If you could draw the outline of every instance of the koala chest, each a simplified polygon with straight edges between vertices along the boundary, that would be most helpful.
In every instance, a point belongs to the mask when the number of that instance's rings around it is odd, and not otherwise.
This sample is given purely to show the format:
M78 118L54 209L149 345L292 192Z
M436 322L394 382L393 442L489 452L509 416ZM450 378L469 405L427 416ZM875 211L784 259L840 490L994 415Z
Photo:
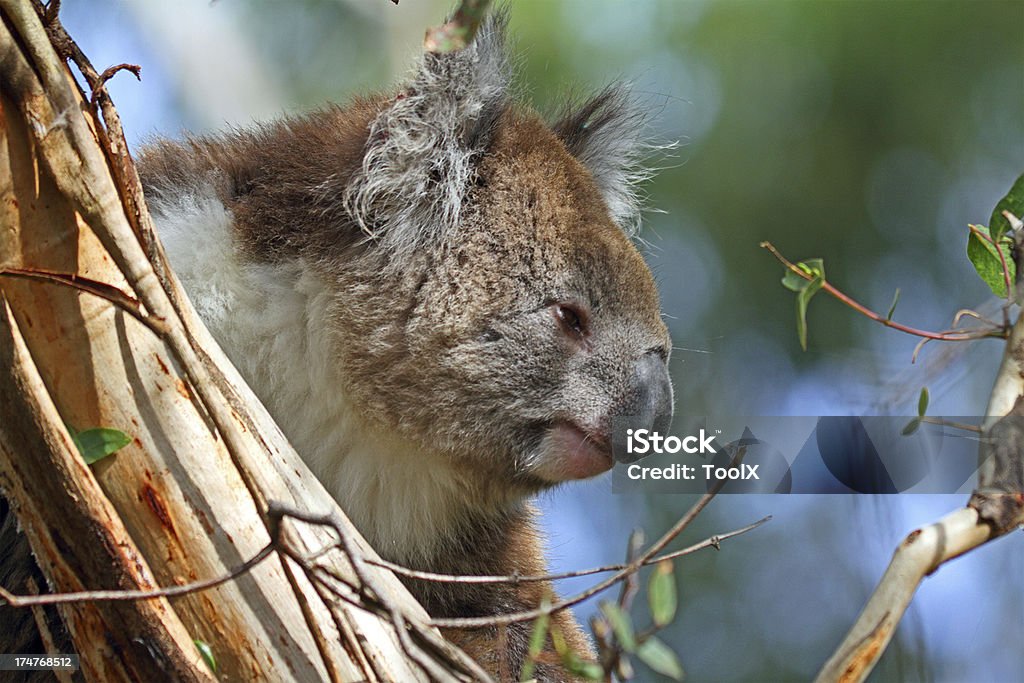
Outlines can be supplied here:
M172 203L154 203L152 211L171 263L202 319L308 465L380 554L395 561L427 566L444 549L467 504L467 488L454 462L392 435L371 432L361 425L358 406L345 395L345 381L333 360L332 339L324 311L329 309L333 292L299 260L273 265L244 262L234 248L230 213L215 197L185 194Z

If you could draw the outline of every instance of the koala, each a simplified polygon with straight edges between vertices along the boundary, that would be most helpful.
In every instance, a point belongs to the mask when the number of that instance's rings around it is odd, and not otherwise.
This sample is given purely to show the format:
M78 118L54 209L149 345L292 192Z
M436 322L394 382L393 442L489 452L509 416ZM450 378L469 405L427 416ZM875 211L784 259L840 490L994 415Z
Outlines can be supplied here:
M460 575L533 575L547 572L532 496L551 487L604 473L612 466L612 417L627 416L632 424L664 431L672 412L672 389L667 367L671 347L652 274L630 238L638 223L642 117L623 87L611 87L549 122L513 97L505 18L500 12L486 21L471 46L452 54L424 54L406 83L393 92L222 135L153 143L138 158L145 196L172 266L202 319L309 466L380 555L410 568ZM404 580L432 617L488 616L535 608L552 589L547 583L470 585ZM450 630L445 634L495 676L519 679L532 626L526 622L506 629ZM581 656L593 656L590 643L568 610L553 615L553 624ZM539 681L573 680L552 655L534 670Z

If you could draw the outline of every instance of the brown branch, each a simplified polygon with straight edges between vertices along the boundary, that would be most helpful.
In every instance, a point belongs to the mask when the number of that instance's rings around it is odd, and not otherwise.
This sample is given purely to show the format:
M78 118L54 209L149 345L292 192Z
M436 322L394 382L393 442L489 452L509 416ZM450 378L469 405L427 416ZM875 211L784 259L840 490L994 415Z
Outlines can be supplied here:
M331 592L351 605L365 609L374 609L392 619L409 655L437 680L452 675L425 653L409 637L409 631L414 631L421 637L430 634L421 627L413 628L406 617L383 599L384 591L373 592L374 579L368 574L362 577L360 586L355 586L329 568L313 566L313 562L338 545L332 545L311 554L302 555L290 541L282 523L286 517L330 528L342 539L349 538L353 545L348 548L354 560L359 554L353 539L337 514L315 514L302 511L283 504L271 503L269 516L272 521L272 540L250 559L225 574L213 578L180 585L149 590L103 590L35 595L15 595L0 587L0 599L12 607L32 607L90 602L129 601L178 597L213 588L235 579L250 571L273 553L278 552L293 560L305 571L315 574L316 570L330 572L329 576L354 590L359 590L369 601L358 601L336 590ZM487 674L463 654L464 660L459 662L479 680L487 680ZM444 654L450 657L457 651L450 647L441 647ZM296 594L303 594L296 585Z
M300 462L252 395L234 373L230 375L240 388L236 389L218 363L226 363L221 355L216 362L204 352L196 338L209 339L188 305L183 306L176 282L170 277L141 196L141 189L109 96L103 90L102 80L57 22L54 4L44 12L40 3L0 0L28 47L28 62L6 63L3 73L7 90L29 122L37 149L48 164L56 189L94 232L148 314L168 323L161 340L182 369L191 391L189 398L202 415L208 416L231 462L238 473L258 512L265 513L269 491L291 500L307 499L334 506L325 490L299 473ZM358 641L367 631L359 625L357 636L349 641L350 649L368 646L369 659L381 658L381 680L417 676L416 666L400 657L382 658L381 652L394 653L398 647ZM67 77L67 66L56 59L51 45L77 64L89 83L107 126L78 115L86 97L77 92ZM382 580L375 588L381 600L391 603L391 613L398 613L399 605L413 615L423 613L393 577L374 568ZM305 624L316 640L319 626L331 615L331 605L324 605L314 624L307 610L288 623ZM383 623L373 625L373 633L394 637L397 644L405 635ZM456 649L433 644L431 651L441 652L468 671L474 669L452 654ZM343 662L342 644L332 643L332 657L338 662ZM308 666L319 667L317 654L310 643ZM358 558L359 547L347 546L346 554ZM425 628L424 642L437 635ZM392 624L407 623L406 614ZM302 538L295 537L296 548L302 545ZM340 529L348 523L338 516ZM8 44L5 54L16 51ZM322 662L330 674L331 663ZM115 305L131 305L122 299ZM297 589L293 574L291 588Z
M338 535L340 546L356 575L357 584L346 580L330 567L317 566L306 569L312 574L318 569L356 591L365 599L360 602L354 602L351 597L336 592L337 597L364 609L369 607L379 614L388 618L395 627L401 645L406 654L427 671L432 672L434 676L444 678L452 674L438 667L437 662L419 648L421 641L441 650L452 665L482 681L492 680L477 662L449 644L444 644L440 636L427 628L433 623L420 624L408 619L399 608L386 598L387 593L380 587L379 577L368 569L370 565L357 544L353 534L336 511L325 513L314 513L272 500L268 505L266 514L272 537L277 537L285 517L314 525L328 527ZM301 557L286 548L282 548L294 560L299 561ZM416 641L409 638L409 629L416 635Z
M135 76L137 80L141 81L141 66L127 63L122 63L107 68L96 77L95 85L91 85L92 94L90 98L90 105L93 109L98 111L99 105L99 97L106 92L106 84L114 75L120 71L129 71Z
M146 590L103 590L18 596L0 587L0 597L11 607L29 607L83 602L126 601L178 597L209 589L235 579L251 570L276 551L282 553L313 574L327 572L331 579L341 582L370 601L358 601L336 589L331 591L335 596L363 609L391 610L373 590L373 580L368 573L360 577L361 585L355 586L328 568L313 566L315 561L339 545L330 545L314 553L302 555L285 540L281 522L287 517L308 523L328 527L338 534L342 548L350 535L337 515L307 513L282 504L272 503L268 515L272 521L273 540L247 561L221 576L176 586ZM473 583L522 582L570 578L611 571L618 572L617 576L605 581L577 596L545 608L549 613L566 608L620 581L629 581L641 567L676 558L710 547L719 548L721 541L749 532L769 521L770 516L730 532L716 535L683 549L662 555L653 555L689 524L717 491L706 493L655 546L624 564L609 565L580 571L536 576L456 576L414 571L390 562L369 560L365 563L381 566L402 575L427 580ZM411 639L405 645L410 655L427 670L433 670L438 664L423 654ZM400 633L405 633L407 639L410 625L401 612L390 613ZM483 619L500 619L502 623L526 620L530 616L502 615ZM359 556L349 546L353 559Z
M61 285L94 295L107 301L130 315L162 339L167 335L166 321L147 314L138 300L117 287L73 273L63 273L38 269L6 268L0 270L0 277L9 277Z
M61 654L55 643L44 608L40 605L35 605L31 608L38 632L47 654L52 656ZM72 683L71 671L57 668L52 671L61 683ZM39 595L39 590L36 581L31 577L25 580L26 587L31 595Z
M97 120L96 132L103 152L108 159L112 178L126 208L125 214L138 237L163 287L170 297L174 297L174 288L170 285L166 258L156 237L155 228L144 201L140 180L129 152L119 115L107 90L106 83L118 70L129 69L141 80L140 67L129 64L121 64L98 72L89 59L67 32L59 20L60 1L53 0L45 7L40 0L31 0L41 18L51 42L62 58L74 62L84 77L91 93L88 99L94 111L102 115L102 122Z
M890 564L871 597L844 640L816 677L816 683L832 683L839 680L849 683L856 683L866 678L890 641L900 620L922 580L942 564L994 538L992 527L980 521L977 510L965 507L957 510L928 526L913 531L898 547Z
M839 679L847 683L858 683L866 679L884 652L919 585L942 564L1009 532L1024 524L1024 463L1022 459L1024 434L1024 361L1024 316L1019 316L1011 330L989 400L979 446L978 484L967 506L952 512L934 523L911 532L896 550L888 567L862 611L839 646L817 674L816 683L831 683Z

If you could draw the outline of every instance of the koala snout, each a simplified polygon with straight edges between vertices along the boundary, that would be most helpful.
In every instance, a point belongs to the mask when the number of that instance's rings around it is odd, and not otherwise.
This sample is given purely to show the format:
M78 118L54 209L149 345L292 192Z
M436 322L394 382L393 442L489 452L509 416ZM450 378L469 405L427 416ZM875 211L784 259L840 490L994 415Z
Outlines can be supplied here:
M673 394L667 363L662 354L656 350L644 354L635 364L632 382L627 399L617 411L616 430L615 441L624 438L624 434L627 429L639 430L644 429L665 434L671 425L674 407ZM628 454L625 448L614 447L613 454L618 462L630 462L638 458Z

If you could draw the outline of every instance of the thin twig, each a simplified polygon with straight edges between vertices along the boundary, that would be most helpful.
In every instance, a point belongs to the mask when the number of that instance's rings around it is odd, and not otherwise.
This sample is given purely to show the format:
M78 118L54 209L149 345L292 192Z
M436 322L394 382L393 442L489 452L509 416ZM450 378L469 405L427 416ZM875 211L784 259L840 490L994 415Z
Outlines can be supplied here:
M270 529L279 529L284 518L289 518L310 524L329 527L338 534L342 550L356 575L359 584L352 586L362 596L378 606L395 626L399 641L408 656L429 671L434 671L437 665L420 647L405 635L406 627L412 628L422 638L432 639L432 635L422 627L433 624L416 625L390 601L384 598L386 593L379 584L379 577L369 570L369 563L359 548L353 535L336 511L325 513L314 513L298 509L282 503L271 501L266 511ZM454 648L445 652L454 659L453 664L482 680L491 679L474 660ZM328 568L318 566L315 568L330 572L336 579L345 581Z
M427 581L450 583L481 584L512 584L561 580L626 569L631 563L620 563L582 570L539 575L453 575L415 570L381 559L373 559L366 563L389 569L400 576ZM642 562L640 566L648 566L687 555L709 547L719 549L721 541L746 533L764 524L773 518L769 515L751 524L726 533L716 535L682 549L647 559Z
M249 571L269 556L275 549L273 543L267 545L249 560L224 575L213 578L176 586L146 590L104 590L34 595L15 595L0 587L0 598L10 607L21 607L37 605L52 605L85 602L108 601L126 601L178 597L216 587L234 579Z
M618 603L620 607L624 612L628 613L631 607L632 602L639 589L639 573L634 573L627 578L623 583L620 593ZM645 538L642 529L635 529L630 535L627 546L627 551L626 564L631 563L642 551Z
M95 85L89 84L92 91L90 102L91 107L98 112L99 98L105 91L105 85L114 75L120 71L129 71L135 76L137 80L141 81L141 66L135 64L125 63L120 64L109 67L99 74L95 81Z
M75 289L102 298L130 315L152 331L160 338L165 338L167 331L166 321L147 314L139 301L117 287L73 273L63 273L38 269L5 268L0 270L0 277L7 277L51 283Z
M920 422L949 427L978 434L982 433L982 429L980 426L946 420L942 418L927 416L919 417Z
M40 605L32 605L31 608L38 632L47 654L51 656L63 654L57 648L49 625L44 606ZM52 669L59 683L72 683L72 677L69 670L61 668ZM30 595L39 595L39 589L34 578L30 577L25 582Z
M933 332L911 327L894 321L866 307L836 288L825 278L822 282L822 290L864 316L887 327L912 335L925 338L929 340L950 341L967 341L985 338L1006 338L1007 330L1000 328L993 330L982 330L966 332L947 331L943 332ZM809 281L816 277L810 274L788 260L769 242L764 241L760 246L766 249L790 271Z
M701 496L695 504L657 541L636 559L614 574L591 587L568 598L560 600L544 607L525 611L487 617L432 619L430 624L443 628L478 628L531 621L541 616L566 609L582 602L616 584L630 574L639 570L646 562L655 556L668 544L689 526L725 485L727 480L720 480L715 482L711 490ZM746 452L745 445L738 450L729 466L735 466L741 461Z

